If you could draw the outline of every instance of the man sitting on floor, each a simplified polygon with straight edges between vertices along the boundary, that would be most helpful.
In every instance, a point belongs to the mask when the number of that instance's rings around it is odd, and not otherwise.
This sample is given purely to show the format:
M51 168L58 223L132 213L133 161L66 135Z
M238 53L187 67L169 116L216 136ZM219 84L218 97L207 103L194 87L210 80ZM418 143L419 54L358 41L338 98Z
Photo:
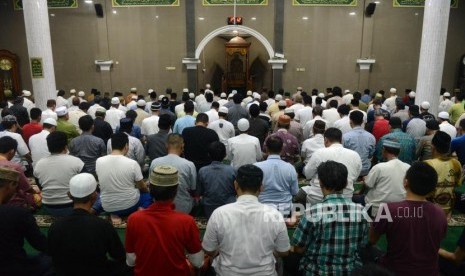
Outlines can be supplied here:
M438 175L434 169L429 165L423 162L414 162L405 175L404 186L407 192L406 196L406 200L399 202L387 203L383 212L385 216L374 222L370 230L370 236L369 240L370 244L375 245L379 239L381 235L385 234L387 241L387 253L379 260L380 264L398 275L438 275L438 252L441 242L446 235L447 227L447 221L444 212L436 205L430 202L426 201L426 196L434 190L437 184L438 179Z
M327 161L320 164L317 169L321 190L324 197L324 201L313 206L302 216L298 226L295 231L292 240L294 247L294 252L304 254L300 262L299 269L302 275L340 275L349 274L353 270L362 266L361 258L359 254L359 248L365 245L368 237L368 221L362 216L363 206L353 203L342 195L343 191L347 184L348 171L345 165L332 161Z
M136 212L129 217L126 232L126 261L129 266L135 266L134 271L136 275L189 275L189 268L186 259L186 252L190 261L194 267L199 267L203 264L204 256L200 242L200 233L194 220L191 216L175 211L173 201L176 195L178 187L178 171L173 166L160 166L153 168L150 174L150 194L154 201L146 210Z
M257 198L262 189L263 171L254 165L244 165L238 169L237 177L234 185L238 196L237 202L225 205L215 210L209 220L202 244L204 251L211 256L217 256L212 263L217 275L276 275L275 262L275 256L286 256L290 248L288 233L282 215L273 208L259 203Z
M49 253L52 257L55 270L58 275L118 275L125 269L125 250L117 233L111 224L107 221L91 214L92 207L96 201L98 196L96 191L97 183L93 175L86 173L81 173L71 178L68 196L72 199L74 206L72 214L54 222L49 229L48 236ZM111 258L111 260L107 258L107 253Z

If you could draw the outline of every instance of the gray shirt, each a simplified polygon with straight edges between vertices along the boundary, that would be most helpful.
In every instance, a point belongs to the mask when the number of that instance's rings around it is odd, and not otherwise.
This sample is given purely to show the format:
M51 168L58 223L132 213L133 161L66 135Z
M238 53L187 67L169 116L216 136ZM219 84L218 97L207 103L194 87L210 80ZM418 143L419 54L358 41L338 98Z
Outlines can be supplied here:
M244 118L248 118L248 114L246 110L239 104L234 104L233 106L229 108L228 113L228 121L229 121L236 127L237 127L237 123L240 119Z
M92 135L88 133L83 133L83 134L71 140L69 147L70 154L79 158L84 162L84 167L82 172L86 172L88 173L95 174L95 166L97 158L106 155L106 147L103 140L100 138Z
M167 156L161 157L153 160L150 167L150 172L152 172L153 168L160 165L169 165L173 166L178 170L179 182L178 190L174 202L177 211L185 213L190 213L192 209L194 201L190 193L192 191L196 191L196 182L197 176L196 169L194 163L178 156L174 154L168 154Z
M159 130L159 132L155 134L147 136L146 148L146 152L149 157L151 161L157 158L162 157L167 155L166 141L169 134L169 130Z

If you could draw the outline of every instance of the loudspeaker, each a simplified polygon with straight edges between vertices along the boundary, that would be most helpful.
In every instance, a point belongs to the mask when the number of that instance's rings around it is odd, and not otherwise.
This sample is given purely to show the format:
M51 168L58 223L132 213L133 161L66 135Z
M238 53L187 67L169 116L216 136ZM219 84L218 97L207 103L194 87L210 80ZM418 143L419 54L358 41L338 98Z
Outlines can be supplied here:
M370 16L374 14L376 7L376 3L369 3L367 7L366 8L365 12L366 16Z
M97 17L102 18L104 17L103 9L101 4L96 4L94 5L95 9L95 10Z

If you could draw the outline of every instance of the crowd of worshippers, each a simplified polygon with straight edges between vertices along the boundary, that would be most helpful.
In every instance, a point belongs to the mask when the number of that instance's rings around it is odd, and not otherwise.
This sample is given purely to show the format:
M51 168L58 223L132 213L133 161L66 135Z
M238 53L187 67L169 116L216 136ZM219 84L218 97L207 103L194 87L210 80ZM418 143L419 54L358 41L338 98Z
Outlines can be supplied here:
M87 98L83 91L72 90L66 100L64 90L58 90L56 99L49 99L45 110L36 108L30 91L1 103L0 164L0 275L197 275L312 275L439 275L465 275L465 229L458 240L455 253L439 248L454 210L463 212L464 201L455 189L462 184L465 161L465 91L450 94L442 88L437 114L431 114L429 102L415 103L416 93L407 88L402 96L393 88L375 93L343 90L339 87L327 88L324 93L314 89L309 94L299 87L295 93L275 91L216 93L207 86L196 94L184 89L179 102L177 93L168 88L162 96L150 88L146 96L133 87L127 96L115 91L114 96L94 90ZM40 231L32 214L39 210L57 218L49 229L47 237ZM195 218L199 211L208 221L202 240ZM23 248L25 238L41 255L29 256ZM124 247L115 229L114 225L126 226ZM380 251L376 245L381 236L386 236L387 252ZM96 215L109 213L110 222ZM362 183L362 189L355 190L356 183ZM295 229L289 238L288 227Z

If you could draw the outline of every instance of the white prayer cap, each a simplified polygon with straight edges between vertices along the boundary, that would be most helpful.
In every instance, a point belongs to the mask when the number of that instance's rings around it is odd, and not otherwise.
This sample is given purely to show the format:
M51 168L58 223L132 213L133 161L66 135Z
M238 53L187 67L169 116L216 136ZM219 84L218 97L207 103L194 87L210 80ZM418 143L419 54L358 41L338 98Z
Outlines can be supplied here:
M76 92L76 90L75 89L71 89L70 92L70 94L75 94Z
M239 120L237 124L238 129L242 132L244 132L248 130L250 125L249 126L249 121L247 119L243 118Z
M445 120L449 120L449 113L445 111L443 111L438 114L438 118L444 119Z
M65 116L68 112L67 108L64 106L60 106L62 107L58 107L55 111L59 117L61 116Z
M297 91L302 91L303 89L303 88L299 86L298 88L297 86Z
M84 97L85 96L85 92L83 91L79 91L78 94L79 97Z
M237 92L237 90L232 90L232 94L236 94Z
M132 92L137 92L137 88L134 87L129 90Z
M223 106L221 106L218 111L219 113L223 113L228 114L228 108Z
M275 94L275 101L281 101L283 98L281 94L277 94L276 96Z
M390 88L390 93L396 93L397 91L397 89L395 88Z
M86 173L81 173L76 175L71 178L69 183L70 191L71 196L75 198L84 198L90 195L95 192L97 187L97 183L94 176L92 174Z
M425 101L421 103L420 107L425 110L428 110L430 107L430 103L426 101Z
M344 92L344 94L346 94L350 93L350 90L346 89Z
M234 94L232 93L231 92L228 96L228 98L233 98Z
M23 90L22 93L23 96L27 97L31 96L31 92L27 90Z
M111 100L111 104L116 105L116 104L120 104L120 101L118 97L113 97Z
M45 124L54 125L52 126L57 126L57 123L55 119L51 118L46 118L48 119L45 119L43 123Z
M412 91L409 93L409 97L411 98L415 98L416 94L414 91Z
M153 92L155 91L152 89L148 89L148 94L152 93Z
M166 95L164 95L160 95L158 99L159 99L160 102L165 96Z
M247 96L252 96L252 94L253 94L251 90L248 90L247 92Z
M324 98L325 97L324 93L319 93L318 96L320 98Z
M207 90L208 89L212 88L211 87L211 86L208 82L206 85Z
M294 109L290 108L286 108L284 112L284 114L287 114L294 113Z
M190 99L194 99L195 98L195 94L191 92L190 94L189 92L189 97Z
M451 96L449 92L446 92L442 95L445 97L450 97Z
M188 88L183 88L183 93L188 93L189 92Z
M253 94L252 94L254 99L260 99L261 97L259 93L257 92L253 92Z
M278 102L278 106L280 107L284 107L287 106L287 105L285 100L281 100Z
M133 100L137 100L139 98L135 95L134 95L130 98Z
M145 107L146 105L146 101L142 99L141 99L137 101L137 106L141 107Z
M220 98L226 98L227 96L225 92L223 92L220 94Z

